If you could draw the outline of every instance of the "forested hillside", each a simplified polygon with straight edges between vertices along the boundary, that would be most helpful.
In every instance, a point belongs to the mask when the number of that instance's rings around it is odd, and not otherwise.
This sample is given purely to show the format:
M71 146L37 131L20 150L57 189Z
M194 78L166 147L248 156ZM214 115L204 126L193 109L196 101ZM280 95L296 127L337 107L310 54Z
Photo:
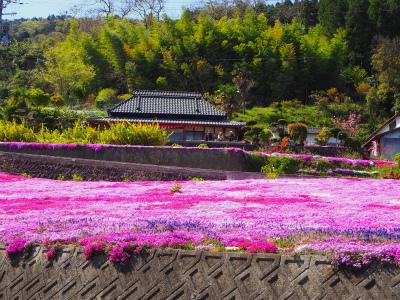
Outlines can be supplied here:
M110 14L106 17L88 18L57 17L16 21L11 24L10 31L13 42L8 46L0 46L0 99L4 99L2 111L4 118L10 118L17 110L35 107L55 107L104 108L124 97L135 89L158 89L200 91L230 114L247 112L239 118L269 123L283 117L290 121L302 121L314 126L336 126L334 116L338 117L337 122L350 122L356 113L360 140L400 107L400 0L307 0L267 5L260 2L253 4L242 2L227 7L219 3L184 11L179 19L172 19L165 16L159 20L149 15L143 21Z

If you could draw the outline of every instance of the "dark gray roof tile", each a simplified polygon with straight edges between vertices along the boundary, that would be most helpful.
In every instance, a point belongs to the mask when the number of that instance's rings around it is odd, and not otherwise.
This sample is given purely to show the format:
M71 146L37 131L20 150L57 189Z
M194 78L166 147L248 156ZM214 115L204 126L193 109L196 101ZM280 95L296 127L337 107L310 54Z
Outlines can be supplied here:
M127 100L113 107L109 112L110 116L139 117L147 116L150 117L173 117L180 116L180 118L198 116L203 119L208 117L214 119L215 117L220 118L225 117L226 114L204 99L199 93L183 92L155 91L148 91L138 90L140 91L135 91L133 96Z

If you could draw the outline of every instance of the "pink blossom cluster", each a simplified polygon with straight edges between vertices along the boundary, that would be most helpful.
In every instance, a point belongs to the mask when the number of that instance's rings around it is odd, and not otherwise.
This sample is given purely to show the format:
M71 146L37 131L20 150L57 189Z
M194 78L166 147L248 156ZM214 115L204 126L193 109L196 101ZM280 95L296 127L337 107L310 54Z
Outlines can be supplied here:
M56 246L52 246L46 251L45 256L47 260L52 260L55 256L57 253L57 248Z
M21 254L23 253L27 244L27 240L20 238L16 237L18 238L14 238L11 242L9 242L6 248L6 252L9 256Z
M360 131L361 123L361 115L356 113L350 113L347 119L337 118L339 117L333 117L332 120L333 124L338 128L353 135L359 132Z
M313 252L328 253L332 252L345 255L361 253L365 256L400 261L400 182L393 180L359 179L353 178L282 178L275 180L213 181L194 181L178 182L182 187L180 193L170 193L176 182L78 182L28 178L0 173L0 242L6 245L8 254L21 253L28 243L78 242L83 246L85 255L89 258L97 252L108 252L114 261L124 261L140 247L166 247L192 249L211 249L215 244L219 247L236 248L250 252L301 251L308 248Z

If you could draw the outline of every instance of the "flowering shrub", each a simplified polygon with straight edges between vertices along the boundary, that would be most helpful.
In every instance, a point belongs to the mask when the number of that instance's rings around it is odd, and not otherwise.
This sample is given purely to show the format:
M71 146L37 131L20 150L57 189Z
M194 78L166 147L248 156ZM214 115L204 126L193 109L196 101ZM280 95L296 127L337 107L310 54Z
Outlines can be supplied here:
M395 176L390 177L383 175L388 168L393 171L392 167L397 164L395 162L391 162L371 160L363 160L332 157L326 157L297 154L289 154L256 152L256 154L251 154L252 171L254 171L257 166L264 164L260 171L275 169L279 174L292 174L296 173L314 175L326 175L333 176L338 174L347 176L364 177L376 177L381 173L383 178L399 179Z
M130 257L131 256L132 246L130 243L124 242L122 243L118 243L111 248L111 251L109 257L110 261L114 263L126 263Z
M27 244L28 244L26 239L19 238L15 238L14 240L7 245L6 250L7 255L11 256L21 254L23 253L25 249Z
M352 135L353 135L357 134L360 130L361 120L361 114L351 113L350 114L347 118L348 119L342 119L335 117L332 120L333 124L338 128Z
M236 246L237 247L246 249L249 253L276 253L278 249L276 245L274 243L267 241L252 241L244 240L237 243Z
M104 251L105 245L105 243L104 242L100 240L91 239L87 239L80 242L80 245L84 246L84 254L86 259L90 259L93 255L98 254Z
M46 259L50 261L51 260L56 256L58 249L59 248L55 245L54 245L50 247L45 254Z

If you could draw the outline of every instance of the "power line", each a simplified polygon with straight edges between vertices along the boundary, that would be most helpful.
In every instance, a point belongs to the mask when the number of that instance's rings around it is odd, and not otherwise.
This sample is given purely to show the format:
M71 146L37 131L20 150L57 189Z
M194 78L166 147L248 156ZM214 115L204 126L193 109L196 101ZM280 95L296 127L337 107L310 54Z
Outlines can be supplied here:
M15 12L9 13L5 13L4 11L9 5L14 4L22 5L24 3L17 0L0 0L0 45L7 46L11 43L9 36L9 27L4 24L3 20L3 16L8 16L12 15L13 16L17 14Z

